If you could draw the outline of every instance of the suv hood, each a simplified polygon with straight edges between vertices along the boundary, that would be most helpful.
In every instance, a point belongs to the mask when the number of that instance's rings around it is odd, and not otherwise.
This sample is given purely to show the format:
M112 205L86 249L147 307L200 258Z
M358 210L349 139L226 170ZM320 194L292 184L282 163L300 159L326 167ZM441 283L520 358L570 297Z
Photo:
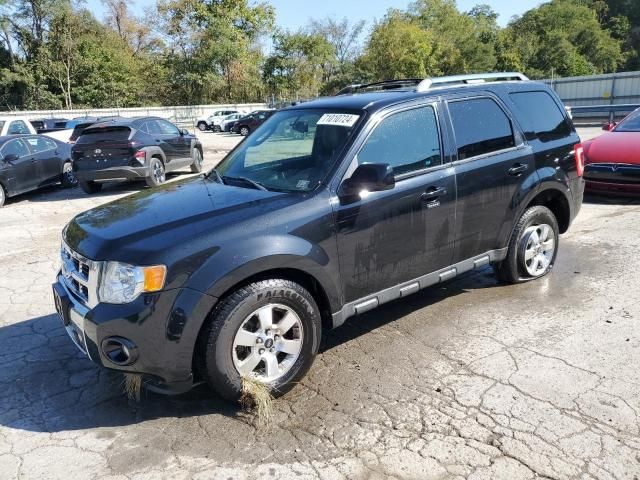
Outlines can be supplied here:
M249 221L254 217L292 204L300 200L298 195L252 189L219 184L213 180L201 177L174 182L138 193L81 213L70 222L63 233L65 241L72 249L93 260L115 260L135 264L143 264L146 259L206 233L216 232L237 223Z

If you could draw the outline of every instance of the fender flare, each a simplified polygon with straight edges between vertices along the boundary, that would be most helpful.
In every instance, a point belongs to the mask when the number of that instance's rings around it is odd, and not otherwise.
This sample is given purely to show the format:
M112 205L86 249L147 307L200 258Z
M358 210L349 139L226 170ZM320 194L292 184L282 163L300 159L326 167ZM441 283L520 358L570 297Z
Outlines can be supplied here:
M156 146L148 146L140 149L146 153L146 161L145 163L148 167L150 158L154 156L159 156L164 164L166 164L166 156L164 152L160 147Z

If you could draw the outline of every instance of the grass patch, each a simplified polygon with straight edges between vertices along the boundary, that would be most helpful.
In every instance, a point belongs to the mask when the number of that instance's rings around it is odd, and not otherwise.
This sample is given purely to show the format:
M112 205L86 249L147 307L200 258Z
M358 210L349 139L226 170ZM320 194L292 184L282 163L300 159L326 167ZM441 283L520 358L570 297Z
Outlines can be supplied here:
M142 388L142 375L133 373L125 373L124 376L123 388L125 393L129 399L138 402L140 401L141 392Z
M243 376L241 394L239 401L243 409L248 412L253 414L256 426L262 427L266 427L270 425L273 419L274 413L274 398L267 386L257 380Z

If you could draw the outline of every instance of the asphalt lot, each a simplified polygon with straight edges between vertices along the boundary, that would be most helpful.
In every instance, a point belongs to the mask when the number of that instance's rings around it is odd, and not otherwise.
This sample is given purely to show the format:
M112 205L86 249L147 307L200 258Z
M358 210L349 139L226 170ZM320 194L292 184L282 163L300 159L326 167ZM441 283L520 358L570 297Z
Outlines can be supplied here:
M551 276L521 286L498 286L489 269L470 274L357 317L327 335L311 372L291 393L276 402L276 417L270 428L254 428L250 416L217 399L203 386L176 398L145 393L140 403L128 401L122 392L122 376L97 368L76 350L55 315L50 289L58 265L59 231L76 213L144 188L141 184L118 184L91 198L78 190L52 189L11 199L0 214L0 479L248 479L265 478L422 479L441 478L502 479L563 478L634 479L640 477L640 337L637 323L640 318L638 254L640 246L640 201L588 197L570 232L562 236L557 263ZM204 133L206 166L212 166L238 138Z

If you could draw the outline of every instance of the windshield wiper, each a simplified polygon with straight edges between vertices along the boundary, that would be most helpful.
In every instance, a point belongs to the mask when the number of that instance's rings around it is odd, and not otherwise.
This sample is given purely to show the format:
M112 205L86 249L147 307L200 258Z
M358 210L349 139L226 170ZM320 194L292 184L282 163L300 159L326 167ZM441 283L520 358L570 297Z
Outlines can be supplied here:
M240 181L250 185L256 189L264 191L268 190L265 186L258 182L246 177L242 176L232 177L234 176L221 176L222 180Z

